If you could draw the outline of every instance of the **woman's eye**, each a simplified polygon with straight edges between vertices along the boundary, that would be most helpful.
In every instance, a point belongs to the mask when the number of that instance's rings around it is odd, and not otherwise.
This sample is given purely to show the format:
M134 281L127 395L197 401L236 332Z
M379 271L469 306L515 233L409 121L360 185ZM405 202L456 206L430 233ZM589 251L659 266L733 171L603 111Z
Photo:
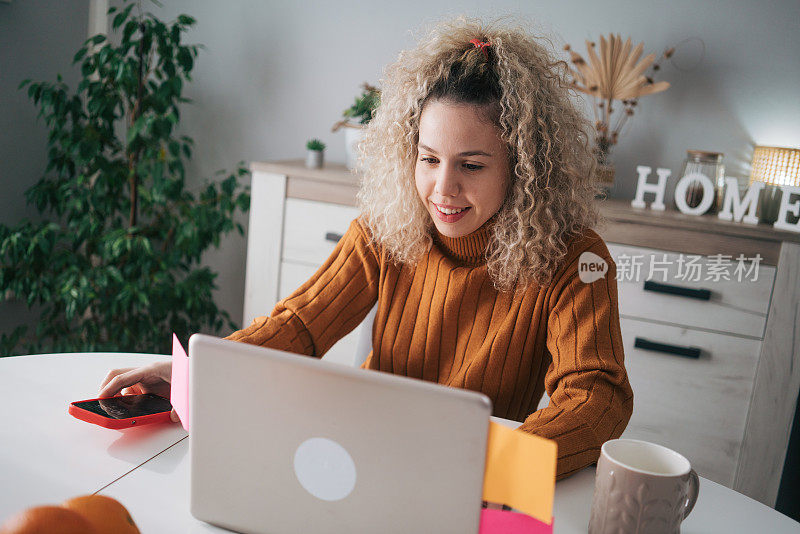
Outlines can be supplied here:
M469 171L478 171L482 169L484 165L476 165L473 163L465 163L463 167ZM433 165L440 163L436 159L429 156L422 156L419 160L428 164Z

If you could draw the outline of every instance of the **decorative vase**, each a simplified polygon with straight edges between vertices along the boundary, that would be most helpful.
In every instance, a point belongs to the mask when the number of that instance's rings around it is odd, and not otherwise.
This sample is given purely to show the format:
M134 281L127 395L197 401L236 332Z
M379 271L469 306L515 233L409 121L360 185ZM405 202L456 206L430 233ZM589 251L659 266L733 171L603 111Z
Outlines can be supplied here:
M599 196L607 195L610 190L613 186L615 178L615 168L610 158L610 145L606 144L598 144L594 150L595 155L597 159L597 165L595 169L594 177L595 183L599 186L602 191Z
M320 168L323 166L324 156L324 152L320 150L307 150L306 160L305 164L307 168Z
M598 164L598 165L595 171L595 179L598 184L605 188L609 188L613 185L615 177L615 168L613 164Z
M345 128L346 158L346 165L349 170L354 170L358 162L358 145L363 137L364 130L362 126L355 126L349 125Z

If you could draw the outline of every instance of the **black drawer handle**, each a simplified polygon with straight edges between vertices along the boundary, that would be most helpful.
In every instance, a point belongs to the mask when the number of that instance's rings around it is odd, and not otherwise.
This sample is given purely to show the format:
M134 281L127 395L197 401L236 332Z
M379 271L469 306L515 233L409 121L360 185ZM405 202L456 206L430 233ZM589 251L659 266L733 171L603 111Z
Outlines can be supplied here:
M325 238L326 240L331 241L335 243L337 243L342 239L343 235L344 234L339 234L332 232L327 232Z
M699 359L701 352L701 348L691 347L685 347L655 342L644 339L645 338L635 337L634 347L649 350L684 356L696 359Z
M697 289L668 284L661 283L653 281L644 281L644 290L687 297L702 300L710 300L711 291L707 289Z

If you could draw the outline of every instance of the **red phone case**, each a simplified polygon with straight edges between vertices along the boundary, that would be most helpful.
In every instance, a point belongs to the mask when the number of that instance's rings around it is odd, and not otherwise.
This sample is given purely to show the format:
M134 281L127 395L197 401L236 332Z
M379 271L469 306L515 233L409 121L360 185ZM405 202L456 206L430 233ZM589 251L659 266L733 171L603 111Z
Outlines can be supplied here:
M159 412L159 413L124 419L116 419L105 417L79 407L74 403L87 402L97 400L102 400L102 398L96 398L77 401L70 403L68 413L78 419L107 428L116 429L122 429L149 424L165 422L171 422L170 415L171 411Z

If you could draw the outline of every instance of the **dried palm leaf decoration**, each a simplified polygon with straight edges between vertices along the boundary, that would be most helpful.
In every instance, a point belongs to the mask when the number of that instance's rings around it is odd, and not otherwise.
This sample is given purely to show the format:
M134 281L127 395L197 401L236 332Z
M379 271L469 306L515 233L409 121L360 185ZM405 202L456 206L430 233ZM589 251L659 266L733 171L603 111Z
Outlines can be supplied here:
M653 72L660 70L655 54L649 54L640 60L643 50L643 42L632 48L631 39L627 39L624 43L619 35L610 34L608 37L600 36L599 55L594 42L586 40L588 62L568 45L564 48L570 53L572 81L572 87L577 90L593 97L594 104L597 150L599 163L606 164L610 149L616 143L622 128L633 113L639 97L664 91L671 85L667 81L653 82ZM612 128L611 126L614 100L622 102L623 108ZM671 57L675 48L668 48L658 61ZM646 73L649 68L652 72Z

